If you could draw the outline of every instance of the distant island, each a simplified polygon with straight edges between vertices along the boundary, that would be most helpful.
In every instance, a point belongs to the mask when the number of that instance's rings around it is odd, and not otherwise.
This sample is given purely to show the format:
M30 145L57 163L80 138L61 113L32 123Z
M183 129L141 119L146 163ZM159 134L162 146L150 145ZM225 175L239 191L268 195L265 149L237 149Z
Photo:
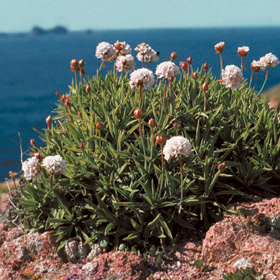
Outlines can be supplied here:
M28 35L35 36L39 36L52 34L57 35L65 35L69 33L82 33L87 34L89 35L94 33L94 30L90 29L85 30L81 31L77 31L73 32L74 31L69 31L66 27L58 25L50 29L45 29L39 26L34 26L31 30L31 31L24 33L23 32L17 33L8 33L0 32L0 39L1 37L18 36L24 36Z
M34 27L33 27L31 31L31 35L34 36L50 34L56 34L60 35L63 34L67 34L68 32L68 31L65 27L61 26L57 26L53 28L49 29L44 29L40 27L36 26Z

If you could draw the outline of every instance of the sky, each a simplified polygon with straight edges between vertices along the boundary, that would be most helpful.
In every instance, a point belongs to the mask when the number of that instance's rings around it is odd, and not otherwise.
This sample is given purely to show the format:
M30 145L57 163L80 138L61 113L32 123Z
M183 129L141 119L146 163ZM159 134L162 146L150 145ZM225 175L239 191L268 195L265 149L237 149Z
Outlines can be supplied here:
M39 26L46 29L51 28L57 25L62 25L72 31L90 29L97 30L157 28L176 28L199 27L227 27L276 26L280 26L280 1L276 0L97 0L0 0L0 9L1 13L0 22L0 32L22 32L29 31L34 26Z

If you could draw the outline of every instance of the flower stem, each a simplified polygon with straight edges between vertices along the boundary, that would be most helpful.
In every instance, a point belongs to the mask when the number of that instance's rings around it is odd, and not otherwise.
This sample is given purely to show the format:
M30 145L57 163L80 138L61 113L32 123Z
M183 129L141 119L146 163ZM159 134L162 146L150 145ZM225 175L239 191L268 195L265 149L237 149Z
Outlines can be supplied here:
M265 85L268 78L269 68L268 66L267 70L264 82L262 86L262 87L258 93L259 95L261 93Z
M241 71L243 72L244 65L243 58L241 55Z
M162 144L160 145L161 149L161 156L162 168L162 170L164 166L163 153L163 148Z
M207 92L203 91L204 95L204 113L206 110L206 93Z
M221 72L221 76L222 74L223 66L223 62L222 53L220 53L220 62Z
M180 170L181 184L181 193L180 202L178 214L179 213L180 215L182 207L183 195L183 183L182 185L183 179L185 176L182 163L180 157L180 155L178 155L178 158L180 166Z

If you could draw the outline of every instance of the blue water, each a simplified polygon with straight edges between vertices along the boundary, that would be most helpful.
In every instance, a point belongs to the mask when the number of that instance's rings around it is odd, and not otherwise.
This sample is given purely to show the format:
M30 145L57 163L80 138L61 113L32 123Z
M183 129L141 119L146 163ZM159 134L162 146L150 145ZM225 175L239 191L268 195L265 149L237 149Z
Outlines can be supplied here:
M257 60L262 56L270 52L280 58L280 28L251 28L233 29L175 29L124 31L100 31L92 34L72 33L65 35L48 35L39 37L25 36L10 36L0 38L0 129L1 133L0 150L0 182L8 177L8 171L20 172L21 168L20 157L19 138L18 133L20 133L24 153L28 150L29 141L32 137L40 144L39 138L32 128L41 129L46 127L45 120L54 108L57 101L56 90L66 94L73 78L73 74L70 70L69 63L72 58L84 59L86 63L85 69L87 76L93 76L101 63L95 56L95 49L98 43L102 41L113 43L118 40L129 43L133 50L140 42L145 42L161 53L159 63L168 60L171 52L176 51L178 55L176 62L184 61L190 56L194 59L193 67L198 69L205 61L209 64L215 75L219 76L219 57L215 53L213 45L221 41L225 41L226 48L223 54L224 65L231 64L240 65L240 59L236 53L238 47L243 45L251 47L249 55L245 60L244 74L249 80L251 72L250 67L251 60ZM276 68L271 69L266 89L280 83L280 65ZM257 86L261 86L265 73L260 73ZM142 63L138 62L137 67L141 67ZM134 57L137 52L133 51Z

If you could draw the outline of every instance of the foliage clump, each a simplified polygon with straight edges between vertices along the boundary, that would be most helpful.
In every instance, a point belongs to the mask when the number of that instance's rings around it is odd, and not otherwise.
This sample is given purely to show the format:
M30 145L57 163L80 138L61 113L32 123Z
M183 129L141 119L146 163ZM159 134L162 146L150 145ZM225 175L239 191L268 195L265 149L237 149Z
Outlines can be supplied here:
M98 243L102 247L112 247L127 246L133 249L148 250L153 246L171 244L179 239L185 234L190 234L198 229L208 229L212 223L221 219L222 211L230 211L228 204L238 201L252 201L255 196L270 198L279 195L280 165L280 128L277 111L269 108L267 102L248 85L245 79L238 89L227 88L213 77L204 64L199 71L193 71L189 63L180 64L184 75L157 81L155 85L145 90L141 84L131 87L129 77L123 73L108 72L104 78L98 74L91 78L84 78L83 63L76 61L71 67L75 73L75 79L67 96L57 93L60 100L55 110L56 116L52 120L48 118L47 123L49 128L39 133L46 145L40 148L33 144L32 153L42 164L43 158L59 155L67 167L67 172L55 173L40 167L39 172L40 178L35 180L26 180L22 193L21 203L28 215L26 226L50 232L57 237L58 249L63 247L67 239L77 236L82 238L86 243ZM166 140L174 136L182 136L188 140L191 146L191 153L186 156L180 154L164 162L162 151ZM77 72L80 64L81 79L79 83Z

